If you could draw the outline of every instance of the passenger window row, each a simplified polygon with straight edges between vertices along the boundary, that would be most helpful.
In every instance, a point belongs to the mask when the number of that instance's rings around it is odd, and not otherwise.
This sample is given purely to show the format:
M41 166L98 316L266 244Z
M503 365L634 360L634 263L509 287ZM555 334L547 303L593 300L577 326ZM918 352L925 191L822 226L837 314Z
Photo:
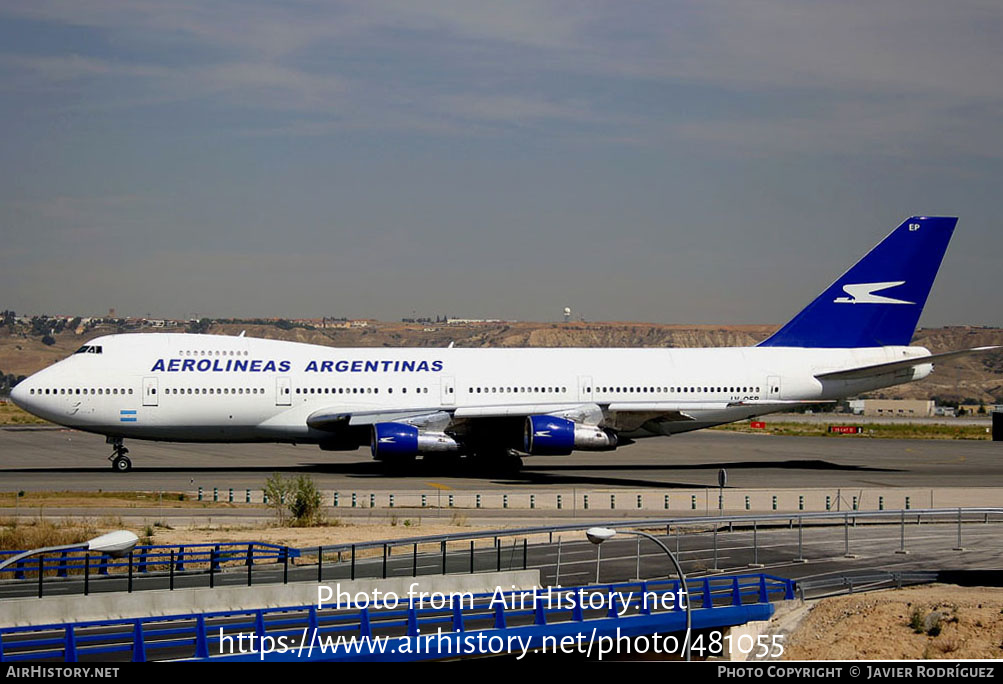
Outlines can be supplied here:
M719 386L711 387L674 386L672 387L600 387L596 390L601 393L746 393L751 392L756 393L760 393L760 387L754 387L746 386L738 387L734 386L724 387Z
M249 356L249 351L219 350L187 350L180 352L180 356L200 356L204 357L221 356Z
M342 387L321 387L316 388L295 388L295 394L380 394L380 388L368 387L362 388L354 387L350 388ZM420 394L428 394L430 390L426 387L415 387L414 392ZM402 394L407 394L409 388L403 387L399 389ZM386 394L393 394L394 388L386 388Z
M133 394L133 389L107 388L53 388L37 389L33 388L29 390L29 394L34 395L98 395L129 395Z
M259 394L265 394L264 388L166 388L164 394L173 395L214 395Z
M486 394L503 393L567 393L567 387L475 387L468 387L469 394L482 393Z
M711 387L674 386L670 387L610 387L605 386L595 388L599 394L676 393L760 393L760 387L743 386ZM133 395L133 389L116 388L31 388L28 393L36 395ZM551 393L567 393L567 387L469 387L467 391L471 394ZM205 395L254 394L265 394L264 388L167 388L165 394L201 394ZM295 394L340 394L379 394L381 389L372 387L360 388L325 387L321 388L295 388ZM414 392L420 394L428 394L429 388L415 387ZM402 387L399 391L404 394L408 393L408 388ZM393 394L394 388L386 388L387 394ZM452 388L447 389L452 394Z

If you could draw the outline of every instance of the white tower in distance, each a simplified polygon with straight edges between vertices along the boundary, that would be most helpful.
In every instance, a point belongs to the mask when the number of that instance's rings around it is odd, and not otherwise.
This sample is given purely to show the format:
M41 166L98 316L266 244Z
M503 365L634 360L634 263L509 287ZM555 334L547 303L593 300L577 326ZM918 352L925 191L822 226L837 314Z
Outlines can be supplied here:
M564 322L567 323L569 322L572 314L572 311L570 307L565 307L563 311Z

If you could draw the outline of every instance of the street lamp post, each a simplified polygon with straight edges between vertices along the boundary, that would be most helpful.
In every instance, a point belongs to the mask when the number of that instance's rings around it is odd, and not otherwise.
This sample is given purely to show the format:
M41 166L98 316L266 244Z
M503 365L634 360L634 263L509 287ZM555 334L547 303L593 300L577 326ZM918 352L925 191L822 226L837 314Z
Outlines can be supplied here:
M86 541L73 544L47 547L26 551L10 558L0 564L0 570L28 557L39 554L59 551L82 550L104 553L113 557L121 557L126 555L138 544L138 538L134 533L123 530L117 530Z
M112 557L121 557L129 554L138 542L138 537L133 533L122 529L99 536L87 541L73 544L45 547L22 552L0 563L0 571L24 559L32 556L54 552L82 550L104 553ZM41 598L42 586L42 563L39 562L39 598Z
M666 554L675 568L680 580L682 592L685 597L686 623L686 631L683 643L683 649L685 660L690 662L691 658L690 649L691 621L691 603L684 572L675 556L664 543L649 533L633 530L620 530L622 533L646 538L658 545ZM598 545L614 537L618 531L608 528L594 527L586 531L587 538L594 544Z

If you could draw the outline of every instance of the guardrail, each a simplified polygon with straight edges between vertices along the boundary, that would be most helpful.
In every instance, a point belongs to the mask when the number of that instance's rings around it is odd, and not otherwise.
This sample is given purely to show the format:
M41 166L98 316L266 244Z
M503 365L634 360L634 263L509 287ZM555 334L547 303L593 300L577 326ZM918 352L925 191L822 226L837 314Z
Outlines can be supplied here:
M903 571L864 571L852 573L842 573L812 578L803 578L798 581L797 590L799 597L816 599L825 597L890 587L901 588L908 585L927 584L939 581L941 573L937 571L915 570Z
M317 558L319 579L323 574L324 557L337 554L338 564L349 566L348 578L367 577L387 577L389 560L402 555L400 550L411 547L412 577L420 573L418 560L436 555L440 560L437 574L461 570L466 558L473 573L476 565L497 571L521 565L523 569L529 566L530 537L547 535L549 544L553 544L555 535L586 530L599 524L611 528L665 529L666 538L675 530L678 550L679 535L706 534L711 537L714 554L713 569L718 571L717 540L719 529L744 529L753 531L753 563L759 563L756 530L782 526L798 530L797 560L804 560L803 531L806 522L811 526L843 526L845 555L850 555L849 528L864 524L896 524L901 530L899 550L905 550L905 525L941 522L955 524L954 550L962 550L962 527L963 523L990 522L992 516L1003 518L1003 508L994 507L869 511L815 512L738 516L720 515L662 519L641 519L579 523L434 535L400 539L298 548L302 560ZM381 552L367 556L381 562L376 575L360 575L360 562L373 550ZM476 561L485 554L494 555L495 567L485 567L483 562ZM492 540L492 550L476 549L475 542L487 539ZM439 546L439 554L419 553L419 547ZM513 539L512 545L502 543L503 539Z
M276 583L297 580L358 579L539 568L556 584L561 578L561 534L581 532L598 524L594 521L558 525L478 531L292 549L258 543L185 545L184 563L170 562L170 547L140 547L133 553L133 572L129 574L129 560L105 561L107 568L119 570L100 577L147 577L144 587L174 589L173 573L198 566L212 588L216 582ZM749 558L730 568L759 567L761 551L776 561L779 553L788 554L786 561L804 562L810 554L811 531L843 527L843 556L852 557L855 527L896 526L899 534L882 542L889 553L907 551L907 527L937 523L944 532L945 549L963 550L963 525L1003 521L1003 507L790 513L741 516L732 515L609 521L601 525L614 528L663 529L666 544L701 549L708 558L697 565L685 558L679 558L688 574L705 570L720 571L718 553L722 538L734 549L746 548ZM51 558L44 562L44 574L79 573L83 563L84 593L88 593L86 558L70 562ZM662 575L662 568L643 574L641 546L637 545L635 569L619 568L616 580ZM760 543L760 535L779 528L791 529L791 536L773 537L770 551ZM281 564L281 572L263 571L252 577L251 566L266 561ZM21 569L20 579L38 578L38 560L30 560ZM741 547L736 547L731 532L745 532ZM239 565L247 565L246 579L239 574ZM605 560L596 549L596 566ZM169 576L170 584L162 580L154 582L152 578ZM627 542L619 541L620 556ZM827 558L839 553L831 548ZM198 557L188 554L199 548Z
M272 644L274 658L302 658L309 638L309 658L327 660L367 659L380 654L382 659L411 660L443 657L442 652L414 647L379 653L372 649L378 639L414 640L439 633L473 638L468 641L483 644L476 636L482 633L497 637L519 632L529 645L548 635L603 634L619 629L621 634L649 634L684 630L686 606L678 601L680 586L677 579L586 586L555 597L546 590L499 592L488 594L443 595L443 606L404 601L406 608L390 605L389 598L379 607L338 606L319 608L315 605L144 618L0 628L0 661L62 660L68 663L97 657L102 660L217 659L227 646L235 659L260 659L261 644ZM770 602L795 598L795 581L764 574L708 577L688 582L694 629L728 626L768 618L774 611ZM237 650L252 634L259 647L237 654ZM285 653L277 653L281 638L294 646ZM464 656L487 652L483 650L467 651Z
M406 546L416 543L423 544L494 538L518 537L586 530L597 525L610 528L635 528L652 529L662 527L688 527L704 525L733 525L750 524L754 522L779 524L797 521L842 522L845 518L859 523L891 518L896 522L905 515L908 519L938 516L977 516L1003 515L1003 507L975 507L971 508L938 508L874 511L842 511L774 513L757 515L715 515L668 518L648 518L619 520L599 522L594 521L566 524L490 530L427 536L390 540L305 547L298 549L304 556L316 553L318 549L324 552L348 552L354 549L378 548L388 544L392 546Z
M172 545L138 545L127 557L115 559L105 554L95 554L85 551L62 551L48 557L41 555L24 559L0 571L0 580L36 580L38 584L38 597L43 597L46 576L60 578L79 576L84 580L84 594L89 593L91 579L126 577L129 583L128 591L132 590L133 576L157 573L171 575L193 571L214 573L225 566L252 566L256 564L273 563L288 564L289 560L299 556L298 549L260 542L234 542L230 543L207 543ZM0 551L0 563L22 551Z

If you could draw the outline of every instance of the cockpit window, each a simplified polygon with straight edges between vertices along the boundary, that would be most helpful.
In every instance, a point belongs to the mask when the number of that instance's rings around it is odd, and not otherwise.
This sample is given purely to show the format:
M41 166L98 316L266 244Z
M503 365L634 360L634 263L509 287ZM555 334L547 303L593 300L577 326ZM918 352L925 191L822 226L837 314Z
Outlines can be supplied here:
M74 354L88 353L97 354L102 354L102 345L84 345L74 352Z

